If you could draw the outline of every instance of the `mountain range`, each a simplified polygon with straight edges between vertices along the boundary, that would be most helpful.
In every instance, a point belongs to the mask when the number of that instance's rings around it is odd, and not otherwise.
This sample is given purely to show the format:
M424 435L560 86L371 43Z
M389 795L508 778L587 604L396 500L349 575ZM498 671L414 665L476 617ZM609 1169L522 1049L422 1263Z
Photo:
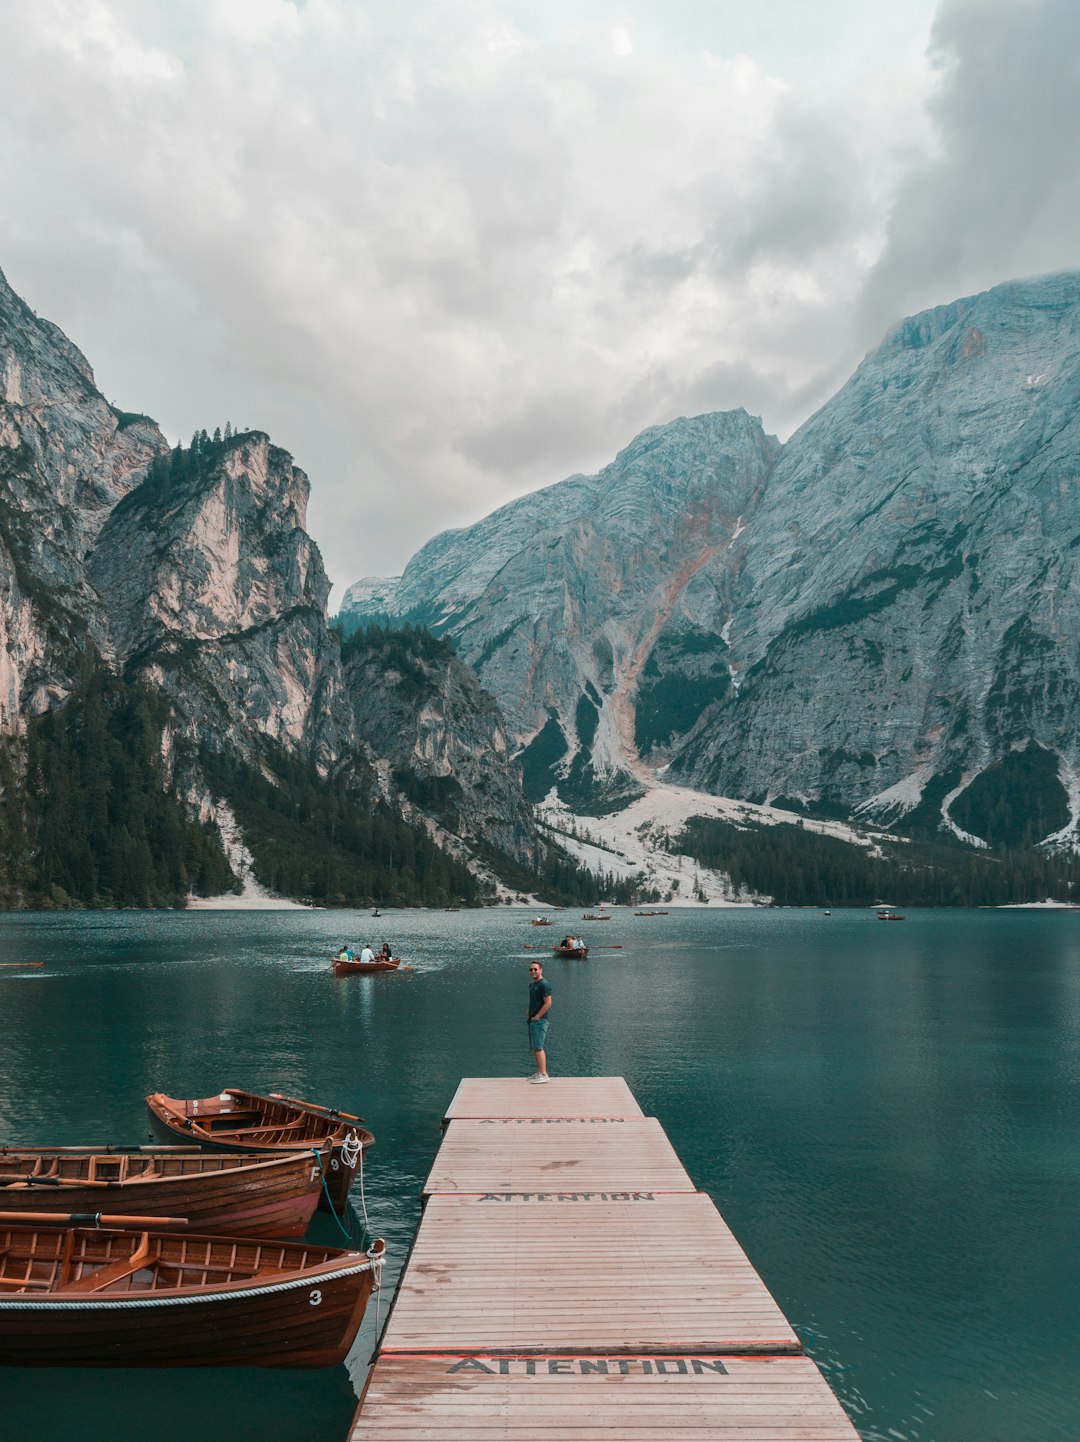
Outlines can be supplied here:
M554 793L578 811L611 810L661 778L714 794L986 846L1073 846L1080 809L1080 575L1080 273L1006 284L899 323L835 396L782 445L742 410L684 418L646 430L597 475L573 477L503 506L475 525L434 537L413 557L400 578L366 578L349 588L341 610L347 618L414 622L450 638L503 708L533 799Z
M1077 550L1080 546L1080 274L1008 284L903 321L822 409L783 445L743 410L679 419L641 433L598 475L570 477L426 543L399 577L358 581L332 620L322 559L306 528L309 478L265 432L224 427L171 446L153 419L109 404L79 349L0 280L0 873L0 905L163 905L232 886L337 904L452 904L535 893L572 899L693 894L700 899L864 899L913 867L937 878L904 894L937 900L1024 899L1070 890L1080 804ZM946 883L936 876L940 845L995 864Z

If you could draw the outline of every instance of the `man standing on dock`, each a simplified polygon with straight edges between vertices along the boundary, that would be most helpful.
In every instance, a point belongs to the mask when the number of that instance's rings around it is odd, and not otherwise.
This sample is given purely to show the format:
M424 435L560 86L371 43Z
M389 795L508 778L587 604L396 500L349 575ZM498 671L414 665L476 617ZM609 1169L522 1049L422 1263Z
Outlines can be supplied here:
M529 1001L527 1016L530 1046L535 1056L537 1071L529 1080L535 1084L546 1083L549 1079L547 1072L545 1047L549 1013L552 1005L552 985L543 978L543 968L539 959L530 962L530 978Z

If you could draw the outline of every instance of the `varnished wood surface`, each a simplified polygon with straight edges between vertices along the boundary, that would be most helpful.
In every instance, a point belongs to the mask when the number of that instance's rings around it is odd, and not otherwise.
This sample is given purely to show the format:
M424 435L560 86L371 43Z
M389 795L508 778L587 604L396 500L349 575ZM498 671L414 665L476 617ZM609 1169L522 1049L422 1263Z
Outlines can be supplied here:
M812 1361L804 1357L696 1358L691 1351L679 1356L589 1357L565 1354L532 1358L443 1354L414 1356L384 1352L375 1364L348 1442L529 1442L674 1442L858 1442L857 1434Z
M460 1119L449 1122L423 1194L498 1191L541 1193L564 1191L628 1192L645 1190L691 1192L696 1190L656 1118L586 1119L549 1117L533 1118Z
M702 1193L667 1195L635 1190L622 1201L601 1200L597 1194L570 1191L549 1200L497 1194L430 1197L383 1341L386 1349L631 1350L800 1350L797 1337L709 1197Z
M302 1367L333 1365L344 1359L359 1327L374 1280L370 1254L291 1243L139 1231L0 1226L0 1364L24 1366L206 1366L239 1365Z
M313 1152L215 1154L192 1148L144 1148L115 1152L104 1148L4 1148L0 1150L0 1211L109 1213L186 1218L191 1230L266 1237L303 1235L322 1194L322 1170Z
M463 1078L445 1114L445 1120L491 1117L640 1117L644 1114L623 1077L584 1078L555 1076L543 1086L532 1085L527 1078Z

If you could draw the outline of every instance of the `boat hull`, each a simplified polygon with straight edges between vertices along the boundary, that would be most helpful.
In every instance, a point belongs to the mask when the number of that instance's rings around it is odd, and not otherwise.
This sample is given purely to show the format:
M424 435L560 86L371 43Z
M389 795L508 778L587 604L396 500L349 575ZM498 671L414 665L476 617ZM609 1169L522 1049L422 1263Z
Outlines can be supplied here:
M377 1274L363 1253L339 1253L339 1260L303 1270L173 1291L87 1292L71 1295L38 1291L14 1296L0 1287L0 1364L18 1366L118 1366L122 1367L247 1366L301 1368L334 1365L345 1359L360 1325ZM18 1229L3 1228L0 1237L18 1242ZM215 1238L199 1239L213 1246Z
M565 947L558 947L553 949L553 955L574 959L584 959L588 954L588 946L579 948Z
M347 961L343 962L335 958L333 962L333 970L335 975L361 974L369 974L396 971L400 969L400 960L380 961L368 963L355 961L351 962Z
M48 1213L63 1209L72 1213L183 1217L191 1230L220 1233L232 1236L291 1237L304 1235L322 1195L321 1170L313 1151L258 1156L230 1153L214 1157L197 1148L141 1148L128 1154L104 1148L20 1148L0 1147L0 1177L19 1174L36 1159L55 1172L59 1184L37 1181L0 1185L0 1210ZM129 1172L122 1180L115 1174Z
M158 1094L146 1098L151 1130L159 1139L218 1153L315 1153L322 1167L318 1208L341 1213L346 1206L349 1190L361 1163L362 1151L375 1142L371 1133L350 1122L335 1124L332 1120L249 1093L239 1092L185 1102ZM241 1099L250 1097L259 1103L267 1103L271 1113L307 1118L310 1125L299 1129L301 1134L293 1140L288 1139L289 1123L256 1127L240 1125L240 1117L230 1117L230 1111L245 1112ZM355 1136L362 1145L352 1147L348 1137ZM238 1099L233 1108L228 1099L234 1096Z

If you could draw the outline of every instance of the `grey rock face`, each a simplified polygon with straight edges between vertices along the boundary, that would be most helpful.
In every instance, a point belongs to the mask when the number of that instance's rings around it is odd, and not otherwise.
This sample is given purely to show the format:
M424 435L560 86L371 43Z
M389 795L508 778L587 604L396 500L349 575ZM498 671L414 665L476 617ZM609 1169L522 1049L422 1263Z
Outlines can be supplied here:
M759 800L780 797L895 819L932 794L945 825L950 797L1006 753L1033 746L1058 757L1063 784L1077 792L1080 598L1076 561L1080 539L1080 275L1069 273L1001 287L906 320L864 361L847 385L781 449L742 414L683 421L645 433L597 478L574 478L496 512L476 527L436 538L413 559L389 600L396 611L449 631L507 709L518 742L540 736L566 773L581 742L609 769L670 761L670 777L723 794Z
M313 759L324 775L336 767L387 774L394 768L459 778L461 837L486 840L527 863L533 856L534 834L515 767L507 763L504 727L496 707L458 662L428 676L420 698L396 693L391 677L366 676L364 686L382 697L380 711L354 705L325 607L330 589L317 547L305 531L309 479L266 435L255 432L173 453L152 420L115 411L98 393L87 361L56 327L35 317L0 278L0 729L17 733L26 716L65 699L84 653L166 692L173 715L162 745L177 792L206 811L210 802L192 759L200 742L256 760L268 742L296 758Z
M532 815L523 795L520 769L510 756L505 721L493 699L480 685L474 673L457 658L448 643L407 642L395 635L383 645L347 644L344 651L344 679L356 728L374 757L388 761L394 788L438 821L443 830L532 866L538 861Z
M1003 287L905 321L865 360L851 380L786 446L744 537L745 557L729 644L739 692L721 700L674 766L686 779L747 795L796 795L889 815L913 805L929 775L971 777L1009 749L1033 741L1056 752L1069 772L1078 761L1080 579L1076 562L1080 533L1080 276L1072 274Z
M505 506L477 526L436 537L411 560L392 596L393 614L452 634L461 653L500 702L517 742L529 742L548 725L557 729L569 758L584 753L597 777L633 768L636 763L635 710L641 674L661 637L676 668L684 654L695 657L695 637L718 635L729 618L731 592L738 563L737 533L779 448L755 419L740 411L681 420L644 432L596 477L579 476ZM362 614L366 601L353 590L352 614Z
M334 713L341 682L336 639L329 635L324 611L330 589L318 550L305 531L308 479L264 434L253 431L210 449L193 474L155 485L155 477L113 510L90 557L90 576L107 609L110 638L118 657L171 692L193 735L211 731L247 753L260 735L294 752L312 748L325 766L348 745L348 724Z
M143 479L149 462L168 448L158 428L148 418L116 412L97 391L91 369L81 354L53 325L36 317L0 276L0 732L18 732L25 714L36 714L67 694L80 653L89 648L108 650L103 616L86 576L85 555L111 508Z

